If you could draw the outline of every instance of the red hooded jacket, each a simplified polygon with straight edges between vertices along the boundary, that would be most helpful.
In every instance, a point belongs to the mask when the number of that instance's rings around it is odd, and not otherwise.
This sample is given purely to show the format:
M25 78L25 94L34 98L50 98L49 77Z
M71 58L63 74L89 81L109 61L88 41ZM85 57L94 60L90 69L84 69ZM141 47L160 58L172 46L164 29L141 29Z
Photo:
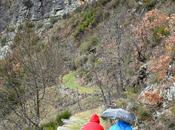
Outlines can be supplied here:
M85 124L82 129L83 130L104 130L104 128L100 125L100 121L98 115L94 114L94 116L93 114L89 122L90 123Z

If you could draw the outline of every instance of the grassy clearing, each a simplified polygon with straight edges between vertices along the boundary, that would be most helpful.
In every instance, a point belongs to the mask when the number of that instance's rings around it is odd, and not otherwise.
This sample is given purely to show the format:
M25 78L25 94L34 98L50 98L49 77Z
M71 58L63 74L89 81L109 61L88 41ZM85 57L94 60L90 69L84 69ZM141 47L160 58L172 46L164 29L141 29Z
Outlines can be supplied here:
M87 86L83 86L79 84L76 77L75 76L75 72L69 72L68 74L64 75L63 80L63 84L67 87L71 89L77 90L81 93L94 93L96 90L96 88L92 88Z

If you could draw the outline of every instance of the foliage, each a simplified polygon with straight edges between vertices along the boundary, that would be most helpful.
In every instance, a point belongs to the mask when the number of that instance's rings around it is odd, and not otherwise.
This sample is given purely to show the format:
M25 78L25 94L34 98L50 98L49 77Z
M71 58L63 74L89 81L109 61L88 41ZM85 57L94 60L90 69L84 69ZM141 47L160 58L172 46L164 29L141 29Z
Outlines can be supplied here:
M128 0L127 3L130 8L136 7L137 6L137 2L134 0Z
M159 27L155 27L153 30L153 37L156 42L160 43L161 40L166 37L170 34L170 32L168 28L164 26L157 26Z
M37 27L37 29L39 29L43 27L43 23L42 22L38 22Z
M129 101L134 101L137 97L139 92L139 88L133 87L128 87L128 88L124 93L124 94Z
M43 130L57 130L55 129L59 126L62 126L63 125L63 121L61 120L65 119L69 119L71 115L71 112L67 111L63 111L65 112L59 113L58 114L55 121L51 121L45 124L42 124L41 127Z
M172 57L174 55L175 47L175 36L173 35L171 36L169 36L165 41L165 53L170 56Z
M98 4L102 4L100 5L104 6L108 3L112 1L110 0L100 0L96 3Z
M168 16L161 12L161 11L154 9L156 10L152 10L146 13L143 19L140 23L140 24L137 25L136 28L133 28L134 32L135 35L137 40L140 42L140 46L145 47L146 47L148 43L147 41L151 42L149 41L153 40L149 38L151 37L149 37L152 31L153 30L158 27L167 27L165 26L168 22ZM166 30L166 29L162 31L168 32ZM159 29L157 30L162 30L162 29L157 28Z
M112 0L108 3L107 3L106 7L109 9L114 8L114 9L119 5L120 1L121 0Z
M46 24L45 27L46 30L48 30L52 28L53 28L53 24Z
M7 32L14 32L15 30L15 28L13 27L8 26L6 29Z
M147 10L150 10L156 5L157 1L158 0L144 0L144 5Z
M58 18L56 17L51 17L50 19L50 23L53 25L54 24L58 21Z
M32 1L30 0L24 0L23 3L28 9L32 7L33 5Z
M1 47L5 46L5 45L7 41L6 37L2 37L4 38L0 39L0 40L1 45L0 43Z
M63 125L62 119L69 119L71 115L72 114L68 111L66 111L62 113L57 115L56 120L56 121L59 126Z
M149 68L149 71L157 75L156 80L157 81L158 81L162 80L166 77L168 68L171 61L171 60L170 56L163 55L158 58L156 56L156 59L152 58L154 59L151 59L151 64Z
M57 126L56 122L55 121L51 121L47 123L42 125L41 128L44 130L56 130Z
M142 105L138 105L140 104L136 105L134 109L133 110L136 114L138 118L138 119L143 120L141 121L148 120L150 117L151 119L151 113L149 109Z
M75 65L77 68L83 66L84 63L85 65L85 63L88 59L87 55L79 55L81 56L77 56L74 62L75 62Z
M126 109L128 102L126 99L118 99L116 102L116 106L120 108Z
M35 24L34 23L30 21L27 21L24 23L25 27L31 29L29 28L34 28L35 26Z
M89 50L93 48L92 47L96 46L98 43L98 38L97 40L96 36L92 36L94 37L91 37L86 41L82 43L81 42L80 49L80 53L82 54L88 52L86 51L91 51Z
M98 7L89 7L84 10L81 14L81 20L76 28L76 30L75 30L73 35L75 39L80 38L83 33L84 35L84 32L90 28L93 28L97 26L100 22L104 20L104 18L108 17L109 15L109 13L105 12L101 6L99 5L96 6Z
M134 33L136 37L136 38L140 44L137 45L137 50L141 50L143 54L145 54L148 60L148 56L150 59L148 69L151 73L150 74L153 78L151 79L157 82L161 81L166 78L169 67L170 64L174 55L174 28L175 18L173 14L169 16L156 9L155 9L146 13L143 19L140 23L135 29L134 27ZM138 56L138 52L136 55ZM174 70L172 70L173 72L174 74Z
M175 115L175 105L173 105L171 109L172 114Z
M77 37L83 33L84 33L85 29L89 28L88 27L96 22L95 20L95 16L96 10L94 9L90 9L86 11L82 14L82 19L74 34L74 37Z

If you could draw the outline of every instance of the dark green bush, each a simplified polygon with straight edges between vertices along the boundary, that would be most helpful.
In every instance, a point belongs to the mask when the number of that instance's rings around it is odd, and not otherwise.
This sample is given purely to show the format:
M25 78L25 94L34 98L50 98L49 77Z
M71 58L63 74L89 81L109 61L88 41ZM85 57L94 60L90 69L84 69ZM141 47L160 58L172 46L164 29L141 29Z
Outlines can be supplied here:
M56 122L59 126L63 125L63 123L62 119L69 119L71 115L72 114L68 111L66 111L62 113L57 115Z
M144 5L147 10L151 10L154 6L155 8L155 6L157 2L157 0L144 0Z

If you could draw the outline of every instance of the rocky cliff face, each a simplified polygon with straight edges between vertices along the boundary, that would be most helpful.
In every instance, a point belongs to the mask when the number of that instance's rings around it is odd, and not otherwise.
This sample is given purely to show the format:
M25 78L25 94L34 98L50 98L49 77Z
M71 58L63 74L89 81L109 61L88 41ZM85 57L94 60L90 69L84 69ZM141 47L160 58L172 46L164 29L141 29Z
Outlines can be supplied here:
M15 23L20 22L27 18L28 19L36 21L44 19L55 16L59 17L65 15L63 14L67 14L75 9L79 6L79 4L77 0L12 0L14 1L10 0L5 1L4 0L0 1L0 32L10 23ZM7 3L7 1L10 1L10 3Z
M1 59L5 56L9 49L9 45L12 44L13 39L15 36L16 31L16 27L25 20L28 19L32 21L35 21L35 23L39 22L44 25L41 30L44 30L44 28L51 27L51 19L54 18L58 19L63 17L63 16L68 14L73 11L78 7L80 6L80 4L79 0L0 0L0 59ZM12 31L9 31L9 27L10 29ZM6 32L5 30L6 27Z

